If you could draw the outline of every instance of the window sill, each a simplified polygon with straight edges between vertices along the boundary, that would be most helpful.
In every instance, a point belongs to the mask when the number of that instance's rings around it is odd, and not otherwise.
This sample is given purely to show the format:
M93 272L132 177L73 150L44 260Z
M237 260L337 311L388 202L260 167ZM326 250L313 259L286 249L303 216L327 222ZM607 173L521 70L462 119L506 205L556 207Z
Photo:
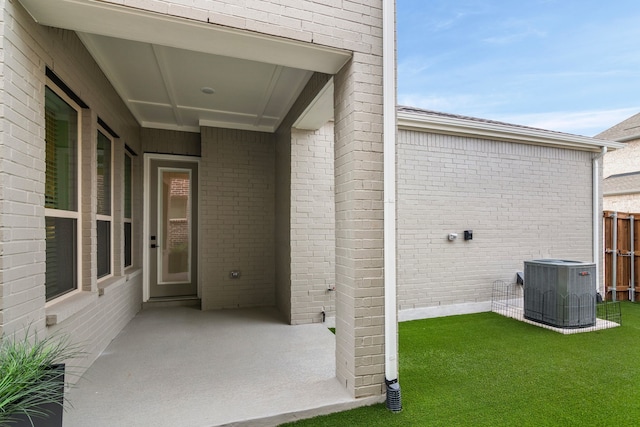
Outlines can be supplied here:
M128 281L142 273L142 268L129 267L125 272L124 276L116 276L106 279L98 284L98 295L102 296L118 288L128 282Z
M58 302L54 302L45 309L46 313L46 326L52 326L61 323L91 304L97 301L98 295L92 292L80 291Z
M123 276L118 276L109 278L99 283L97 293L84 291L80 291L70 295L58 301L53 302L45 308L46 316L46 326L53 326L60 323L74 315L93 303L95 303L99 297L104 295L120 287L136 276L142 274L142 269L134 267L128 269Z

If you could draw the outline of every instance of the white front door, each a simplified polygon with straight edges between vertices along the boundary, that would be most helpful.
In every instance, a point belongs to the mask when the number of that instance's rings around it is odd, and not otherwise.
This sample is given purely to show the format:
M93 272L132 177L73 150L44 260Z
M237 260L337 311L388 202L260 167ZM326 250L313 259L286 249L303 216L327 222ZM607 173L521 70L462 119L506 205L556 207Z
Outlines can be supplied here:
M190 158L164 157L158 158L150 158L147 163L147 181L148 185L146 229L145 236L146 242L148 298L165 298L191 296L197 296L198 202L198 162Z

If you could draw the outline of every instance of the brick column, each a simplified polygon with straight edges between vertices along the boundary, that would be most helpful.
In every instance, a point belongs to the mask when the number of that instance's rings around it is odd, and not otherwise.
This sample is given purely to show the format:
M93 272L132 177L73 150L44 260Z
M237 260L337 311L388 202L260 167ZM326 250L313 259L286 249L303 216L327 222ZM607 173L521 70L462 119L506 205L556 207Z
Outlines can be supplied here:
M336 376L355 398L382 394L384 390L384 310L383 247L383 212L382 57L355 53L352 60L334 77L335 91L335 192L336 216Z
M44 205L45 170L44 115L44 79L43 64L30 46L23 41L24 29L16 20L23 12L21 6L4 0L0 5L0 76L2 83L0 94L0 203L0 334L10 335L30 326L30 333L42 333L45 327L45 267L46 255Z

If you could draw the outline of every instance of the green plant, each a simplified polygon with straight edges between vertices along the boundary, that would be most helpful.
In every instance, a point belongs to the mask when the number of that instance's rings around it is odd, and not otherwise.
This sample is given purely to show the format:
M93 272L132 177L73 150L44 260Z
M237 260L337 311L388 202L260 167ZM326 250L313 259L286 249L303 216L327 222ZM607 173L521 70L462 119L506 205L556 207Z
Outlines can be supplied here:
M5 425L15 421L15 416L24 415L33 423L33 418L43 418L51 415L47 409L43 409L43 405L50 404L61 404L60 393L60 376L65 374L53 368L57 365L78 357L82 354L78 345L71 344L69 337L65 335L53 334L44 339L39 339L36 334L30 339L30 328L27 328L23 337L5 336L0 339L0 425Z

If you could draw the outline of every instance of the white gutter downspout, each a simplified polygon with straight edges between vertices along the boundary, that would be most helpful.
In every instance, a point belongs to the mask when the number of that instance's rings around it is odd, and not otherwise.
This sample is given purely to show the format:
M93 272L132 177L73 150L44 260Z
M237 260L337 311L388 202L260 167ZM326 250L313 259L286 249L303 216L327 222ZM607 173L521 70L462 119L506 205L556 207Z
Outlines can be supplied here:
M384 270L385 332L385 364L386 404L387 408L394 412L399 412L402 408L401 404L400 387L398 381L398 336L396 282L396 175L396 144L397 122L396 92L395 27L395 0L383 0L383 123L384 213Z
M593 216L592 220L593 226L593 261L595 265L596 273L596 288L604 298L605 295L600 278L600 252L602 247L602 243L600 240L600 219L602 215L600 211L599 185L600 181L600 175L599 160L602 159L607 152L607 147L602 147L600 153L592 157L593 165L592 169L593 173L593 181L592 186L593 194L592 198L593 204Z

